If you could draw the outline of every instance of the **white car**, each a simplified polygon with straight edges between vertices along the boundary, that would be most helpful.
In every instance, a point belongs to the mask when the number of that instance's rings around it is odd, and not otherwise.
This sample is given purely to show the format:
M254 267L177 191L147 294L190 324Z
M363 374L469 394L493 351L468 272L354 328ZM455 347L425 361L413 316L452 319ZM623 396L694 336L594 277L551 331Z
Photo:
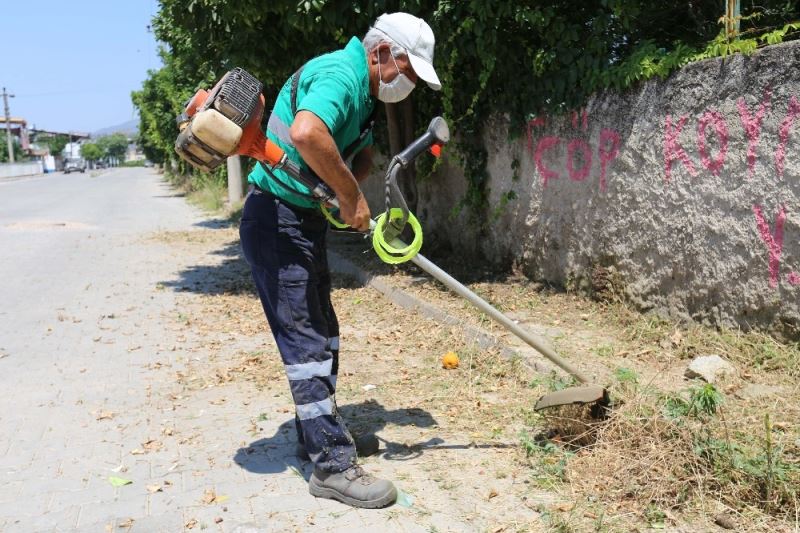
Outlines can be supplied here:
M64 169L64 173L67 174L74 171L78 171L84 173L86 169L85 163L81 160L70 160L65 163Z

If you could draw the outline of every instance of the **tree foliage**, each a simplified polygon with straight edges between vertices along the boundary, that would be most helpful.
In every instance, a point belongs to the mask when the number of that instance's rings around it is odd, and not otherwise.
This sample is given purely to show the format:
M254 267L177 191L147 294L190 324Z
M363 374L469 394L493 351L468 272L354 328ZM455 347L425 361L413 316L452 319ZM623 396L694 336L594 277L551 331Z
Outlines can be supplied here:
M101 159L104 155L103 151L98 144L94 143L88 143L88 142L81 145L80 151L82 158L88 161L96 161Z
M97 139L96 144L102 154L102 157L111 157L119 159L123 159L127 150L129 142L127 136L122 133L114 133L109 135L103 136Z
M48 148L51 155L61 154L69 140L69 136L62 134L49 134L35 133L33 139L32 139L37 145Z
M8 145L5 132L0 133L0 163L7 162L9 161L8 150ZM23 161L25 158L21 148L16 138L12 138L12 148L14 155L15 162Z
M197 87L209 85L234 65L243 67L265 82L267 95L275 95L291 73L312 56L341 47L353 35L361 37L380 13L406 10L429 21L437 38L435 66L444 85L440 94L421 88L413 94L419 125L426 125L432 115L444 113L457 137L469 185L465 203L480 213L485 209L485 150L479 142L486 119L493 113L507 113L517 131L533 114L565 111L581 104L595 91L606 88L622 89L651 76L664 76L692 60L735 53L797 37L800 5L784 0L742 0L741 39L731 40L722 31L723 2L666 2L659 0L574 0L563 1L497 0L490 2L479 0L274 0L267 3L257 0L161 0L161 8L153 23L155 35L163 44L163 69L151 72L142 89L132 95L141 117L140 141L149 159L162 164L174 159L173 144L177 133L173 120Z

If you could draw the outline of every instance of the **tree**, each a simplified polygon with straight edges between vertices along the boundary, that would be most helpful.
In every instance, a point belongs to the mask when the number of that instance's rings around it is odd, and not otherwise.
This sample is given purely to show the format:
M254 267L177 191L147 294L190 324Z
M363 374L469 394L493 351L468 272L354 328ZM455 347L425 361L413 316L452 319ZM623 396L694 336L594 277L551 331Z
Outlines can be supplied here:
M82 157L86 160L91 161L96 161L102 158L104 154L102 149L95 143L85 143L81 145L80 153Z
M266 3L255 0L162 0L153 24L155 35L164 45L161 54L165 67L153 72L133 98L141 117L140 135L145 152L155 162L177 161L173 147L177 131L173 120L182 110L183 104L199 86L208 87L234 65L243 67L264 82L268 109L285 80L304 60L344 45L351 36L362 36L375 18L383 12L406 11L426 19L437 37L435 65L443 86L440 93L418 91L414 96L415 124L423 128L435 114L444 114L454 132L468 183L465 203L479 211L487 206L485 188L487 155L482 143L485 121L494 114L511 118L512 130L519 133L532 115L563 112L581 105L593 92L610 87L621 89L653 76L664 76L692 60L718 55L737 48L713 46L724 32L718 21L725 11L722 2L665 2L661 0L549 0L533 1L373 0L369 2L350 0L272 0ZM783 0L742 0L742 40L756 37L800 18L800 4ZM797 38L800 31L793 29L781 35L781 39Z
M100 150L102 151L103 157L108 157L120 159L124 158L129 142L127 136L122 133L112 133L114 134L104 136L97 139L96 143Z
M51 155L61 154L69 140L69 136L60 134L40 134L35 134L34 142L39 145L47 147Z
M0 136L0 162L9 162L8 152L7 141L5 137L5 131ZM19 162L24 159L24 155L20 146L16 139L17 138L12 138L12 143L15 162Z

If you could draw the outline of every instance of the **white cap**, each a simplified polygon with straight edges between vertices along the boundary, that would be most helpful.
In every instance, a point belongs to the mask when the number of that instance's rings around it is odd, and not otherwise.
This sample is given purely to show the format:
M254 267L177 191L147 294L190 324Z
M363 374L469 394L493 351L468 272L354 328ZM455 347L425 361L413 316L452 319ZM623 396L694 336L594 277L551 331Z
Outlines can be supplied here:
M373 27L383 33L400 46L406 49L411 65L418 77L425 81L433 90L441 90L441 84L433 66L433 61L435 38L430 26L423 20L407 13L398 12L389 14L384 14L378 17Z

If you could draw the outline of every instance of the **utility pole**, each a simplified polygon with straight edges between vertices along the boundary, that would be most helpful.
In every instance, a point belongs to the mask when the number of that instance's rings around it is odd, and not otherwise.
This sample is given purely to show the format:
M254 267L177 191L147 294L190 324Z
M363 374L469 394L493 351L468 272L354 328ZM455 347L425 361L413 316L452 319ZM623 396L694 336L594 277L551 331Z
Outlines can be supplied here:
M241 200L243 196L243 192L242 169L240 155L229 156L227 160L228 186L228 199L230 204L233 204Z
M6 131L9 160L10 164L15 162L13 149L13 145L11 133L10 109L9 108L8 99L9 97L13 98L15 95L7 93L6 89L4 86L2 94L4 102L4 108L6 124Z

